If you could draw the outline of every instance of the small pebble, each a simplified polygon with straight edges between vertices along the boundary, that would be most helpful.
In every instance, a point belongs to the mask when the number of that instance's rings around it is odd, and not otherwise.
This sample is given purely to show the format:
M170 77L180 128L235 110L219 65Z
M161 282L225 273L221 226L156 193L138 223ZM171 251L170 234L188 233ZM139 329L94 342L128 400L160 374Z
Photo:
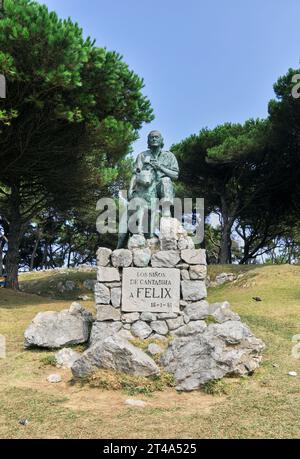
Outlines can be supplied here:
M53 375L50 375L47 379L48 382L53 384L60 383L62 381L62 377L60 375L56 374L51 374Z
M141 400L134 400L130 399L125 401L125 405L126 405L134 407L142 407L140 408L146 407L147 403Z
M29 423L30 422L26 419L21 419L20 421L19 419L19 424L23 426L27 426Z

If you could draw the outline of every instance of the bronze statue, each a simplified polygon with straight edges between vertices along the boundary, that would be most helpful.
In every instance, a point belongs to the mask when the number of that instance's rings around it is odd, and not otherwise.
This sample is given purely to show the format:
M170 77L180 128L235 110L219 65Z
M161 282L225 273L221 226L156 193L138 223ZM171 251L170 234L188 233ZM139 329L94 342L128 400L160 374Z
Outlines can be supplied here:
M163 151L164 141L160 132L156 131L151 131L148 137L148 150L139 154L136 161L132 178L128 194L128 201L135 200L140 200L141 204L137 212L138 226L138 233L150 238L154 236L153 232L154 230L156 214L151 207L152 199L159 199L162 207L162 217L171 217L171 207L173 203L174 195L174 191L172 181L177 179L179 175L179 168L177 160L174 154L168 151ZM150 213L150 232L143 227L143 217L146 212ZM129 234L125 235L120 235L118 248L124 247Z

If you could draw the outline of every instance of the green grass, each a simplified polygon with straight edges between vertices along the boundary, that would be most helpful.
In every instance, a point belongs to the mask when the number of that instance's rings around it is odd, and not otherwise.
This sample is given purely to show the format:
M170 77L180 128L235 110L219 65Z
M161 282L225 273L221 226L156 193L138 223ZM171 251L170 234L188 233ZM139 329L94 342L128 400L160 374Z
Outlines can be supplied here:
M139 395L144 395L149 396L158 391L162 391L175 386L174 377L163 370L159 376L145 378L147 377L136 377L108 370L99 370L86 381L92 388L98 388L106 390L123 391L128 395L132 396Z
M5 438L193 438L298 438L300 434L300 376L294 378L288 376L288 371L296 371L300 375L300 361L292 356L293 336L300 333L300 266L265 266L252 268L237 282L209 289L209 302L229 301L233 309L259 338L263 339L267 346L261 367L252 377L228 378L220 382L208 383L202 391L191 393L177 393L170 381L154 381L159 387L149 389L150 381L116 379L116 375L103 374L97 382L81 385L73 383L71 371L51 368L53 354L46 351L23 351L23 333L29 322L39 311L60 310L69 307L70 301L49 299L28 294L11 292L7 290L0 290L0 333L7 338L7 358L0 361L0 437ZM124 403L129 396L145 400L147 405L144 409L126 407ZM62 375L63 383L56 385L47 384L47 376L55 371ZM25 427L19 425L19 419L29 419L29 425ZM252 300L253 296L261 296L263 301L259 303ZM228 267L228 271L234 271L234 267ZM92 301L86 305L92 309ZM219 267L221 273L224 267Z
M74 269L58 271L53 270L41 272L40 273L36 272L25 273L20 276L20 287L24 292L54 299L71 300L77 299L79 295L85 294L92 297L94 293L84 288L84 281L91 279L92 280L96 280L96 268L92 268L89 270L80 270ZM62 293L58 290L58 285L61 283L65 284L67 281L71 281L75 283L76 287L73 291L69 292L66 291Z
M216 276L222 273L232 273L236 275L244 274L247 273L252 270L256 268L255 267L254 265L209 265L208 268L208 274L213 282L215 280Z

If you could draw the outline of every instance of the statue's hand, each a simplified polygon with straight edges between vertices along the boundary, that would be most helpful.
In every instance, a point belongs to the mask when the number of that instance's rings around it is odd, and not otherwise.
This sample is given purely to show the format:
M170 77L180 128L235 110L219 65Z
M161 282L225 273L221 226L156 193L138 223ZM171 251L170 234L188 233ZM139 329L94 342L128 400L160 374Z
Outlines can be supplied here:
M151 166L156 170L160 168L158 161L156 159L152 159L151 162Z

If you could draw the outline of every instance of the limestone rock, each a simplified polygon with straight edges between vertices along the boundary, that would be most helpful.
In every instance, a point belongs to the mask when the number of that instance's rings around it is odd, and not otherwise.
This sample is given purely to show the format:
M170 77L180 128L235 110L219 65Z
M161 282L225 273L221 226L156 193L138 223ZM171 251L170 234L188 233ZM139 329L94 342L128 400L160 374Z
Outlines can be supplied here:
M129 330L121 329L123 330L121 330L116 334L119 336L124 339L129 341L134 339L134 337Z
M58 368L69 369L70 369L76 360L81 357L81 354L69 348L65 348L56 353L55 355L56 365Z
M194 321L206 319L210 314L210 307L208 302L206 301L199 301L201 302L192 303L187 305L184 311L185 315L189 317L190 320Z
M63 282L59 282L57 286L57 288L60 294L61 293L70 292L74 291L76 287L76 283L72 281L66 281L65 283Z
M74 364L72 368L73 377L82 378L89 376L98 368L110 369L132 375L137 376L150 376L159 374L159 369L153 360L148 355L125 340L118 336L113 335L102 341L100 341L86 351Z
M265 347L262 341L256 338L247 327L239 321L230 321L220 324L210 324L201 332L189 334L183 332L184 328L187 333L188 327L195 326L196 322L190 324L177 331L173 341L163 356L161 362L164 368L169 372L174 375L177 385L177 390L189 391L196 390L209 381L220 379L227 375L246 375L252 373L259 365L261 361L261 354Z
M96 282L96 280L92 279L88 279L83 282L84 289L85 288L87 290L94 291Z
M162 251L166 251L177 250L178 248L178 243L176 239L170 239L172 240L165 239L161 239L160 244L160 250Z
M157 268L170 268L175 267L180 260L180 256L178 251L173 251L169 250L171 251L160 251L153 255L151 261L152 267Z
M149 264L151 259L151 251L149 248L145 248L143 249L135 249L133 252L133 262L136 267L142 267L140 268L147 267L148 267Z
M129 324L131 324L138 321L140 318L140 314L138 313L124 313L126 314L122 314L122 322Z
M235 321L240 321L240 319L239 315L233 312L230 308L230 304L228 302L224 302L222 303L218 303L210 305L209 310L209 315L213 317L218 323L222 323L226 322L230 320Z
M152 322L156 320L157 318L157 314L155 314L148 312L143 312L141 315L141 320L147 322Z
M170 319L166 321L168 326L169 330L173 330L177 329L182 326L184 325L184 320L183 316L179 316L178 318L174 319Z
M101 267L105 267L109 265L110 263L110 259L112 252L112 250L105 247L102 247L98 249L97 254L97 265Z
M97 316L97 321L120 321L121 317L121 313L119 309L117 309L110 305L97 305L97 313L96 318Z
M193 241L191 237L187 236L185 237L181 236L178 241L178 249L182 251L183 250L191 250L195 249L195 246Z
M128 243L128 249L130 250L146 248L147 244L145 237L143 235L135 234L136 235L132 235Z
M181 270L181 279L184 280L190 280L190 275L188 270Z
M169 330L166 322L161 320L152 322L151 323L150 325L152 329L155 333L157 333L161 335L167 335Z
M97 271L97 278L99 282L119 282L120 280L120 274L117 268L103 267L99 267Z
M217 285L222 285L227 282L232 282L236 279L236 275L232 273L222 273L217 276L215 281Z
M207 264L206 259L206 251L201 249L197 250L193 249L195 250L183 250L181 253L181 257L184 262L190 265L205 265Z
M180 222L175 218L163 217L160 222L160 240L174 240L178 241L181 237L187 237L187 232L182 226Z
M168 313L158 313L156 314L157 318L157 319L161 320L172 319L177 319L178 315L177 313L170 312Z
M81 304L77 302L73 302L70 307L69 312L72 315L80 315L88 322L93 322L93 316L91 312L84 308Z
M187 305L184 311L184 314L189 317L191 321L198 320L204 320L208 318L214 319L216 323L223 323L230 320L236 321L240 321L240 317L230 309L230 304L227 302L213 304L209 305L208 301L199 301L201 302L191 303Z
M204 281L191 281L186 280L181 282L183 300L188 301L198 301L203 299L207 297L207 291L206 286Z
M192 280L205 280L207 275L207 267L203 265L194 265L196 266L191 266L189 272L191 281Z
M121 304L122 289L120 288L112 288L111 291L111 302L114 308L120 308Z
M90 339L90 345L92 345L99 341L103 341L105 339L109 336L116 334L122 329L122 323L120 322L95 322L92 327Z
M109 305L110 303L111 298L110 289L103 284L99 282L98 281L95 287L95 296L96 304L103 305Z
M199 321L194 321L187 324L183 326L172 332L172 336L184 337L196 334L202 333L207 327L207 323L203 320L197 320Z
M25 338L24 345L25 348L36 347L55 349L67 346L84 343L88 341L89 337L91 321L91 314L80 305L77 304L77 309L73 306L72 310L65 310L61 312L43 312L38 314L33 320L25 332L24 337Z
M187 232L182 227L182 226L178 220L174 218L162 218L160 224L160 247L162 251L178 250L178 240L183 237L187 237Z
M142 339L146 339L150 336L152 332L152 328L146 323L142 321L137 321L132 325L131 330L132 334L136 337Z
M154 343L151 343L148 347L148 352L153 356L155 356L163 353L164 350L161 347Z
M124 249L118 249L120 250L115 250L112 254L111 258L113 266L116 268L126 268L132 265L132 253L130 250Z
M151 254L153 254L159 251L160 251L160 242L158 238L156 237L155 237L147 240L147 247L151 250Z

